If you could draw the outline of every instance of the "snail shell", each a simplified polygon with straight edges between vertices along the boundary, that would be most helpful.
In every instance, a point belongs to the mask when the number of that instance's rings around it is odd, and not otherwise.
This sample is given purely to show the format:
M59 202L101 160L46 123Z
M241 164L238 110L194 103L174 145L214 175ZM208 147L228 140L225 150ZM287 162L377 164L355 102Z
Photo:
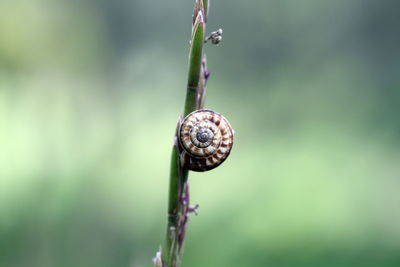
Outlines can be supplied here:
M197 110L186 116L182 121L178 130L178 137L179 143L184 153L182 157L183 165L187 169L195 171L205 171L210 170L220 165L229 155L233 144L233 129L227 120L220 114L211 110Z

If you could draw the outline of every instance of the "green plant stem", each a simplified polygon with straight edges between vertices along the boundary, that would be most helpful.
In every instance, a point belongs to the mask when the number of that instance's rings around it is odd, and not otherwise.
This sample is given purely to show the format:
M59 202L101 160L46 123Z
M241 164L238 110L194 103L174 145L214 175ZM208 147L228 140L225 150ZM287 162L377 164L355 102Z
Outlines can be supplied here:
M182 252L189 209L189 196L188 173L190 172L181 165L180 150L177 137L177 133L175 133L174 143L171 157L168 212L168 218L166 240L161 253L163 267L178 267L180 263ZM188 81L184 108L183 117L203 106L206 80L205 75L205 63L202 64L205 26L205 15L204 6L209 6L208 0L197 0L195 4L194 13L194 21L192 29L191 45L189 56L189 60Z
M191 43L191 48L189 56L189 64L188 83L185 102L184 117L193 111L198 109L199 102L198 104L199 83L201 76L202 50L204 42L204 28L205 24L203 18L201 10L198 15L194 25Z

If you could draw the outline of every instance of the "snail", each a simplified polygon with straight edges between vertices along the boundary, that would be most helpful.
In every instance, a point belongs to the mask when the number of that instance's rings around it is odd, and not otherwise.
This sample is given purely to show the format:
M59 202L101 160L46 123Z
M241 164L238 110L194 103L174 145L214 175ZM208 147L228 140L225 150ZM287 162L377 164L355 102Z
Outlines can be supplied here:
M220 114L211 110L196 110L185 117L180 123L177 134L181 151L181 160L183 167L193 171L205 171L210 170L220 165L229 156L233 143L233 137L234 131L228 121Z

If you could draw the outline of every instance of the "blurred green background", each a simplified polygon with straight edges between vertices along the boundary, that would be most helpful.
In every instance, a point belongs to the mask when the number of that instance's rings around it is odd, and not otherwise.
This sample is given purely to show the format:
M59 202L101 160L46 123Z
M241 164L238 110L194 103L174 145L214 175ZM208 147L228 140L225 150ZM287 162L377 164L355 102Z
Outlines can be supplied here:
M223 43L218 46L206 45L210 71L206 107L220 112L228 118L236 130L235 143L231 156L222 166L210 172L190 174L192 204L200 203L199 216L191 216L182 266L278 266L400 266L400 71L400 2L388 0L299 0L240 1L213 0L207 32L223 27L224 31ZM183 108L193 1L103 0L0 0L0 267L87 267L152 266L151 259L165 238L168 178L172 139L177 119Z

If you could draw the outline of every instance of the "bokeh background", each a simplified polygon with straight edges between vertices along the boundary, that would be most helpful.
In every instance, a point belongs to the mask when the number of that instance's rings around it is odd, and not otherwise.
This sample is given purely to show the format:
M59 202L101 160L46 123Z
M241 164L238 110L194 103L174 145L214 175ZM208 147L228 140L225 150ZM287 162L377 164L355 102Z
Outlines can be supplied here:
M182 266L270 266L275 267L308 266L400 266L400 38L399 1L383 0L341 0L331 1L309 0L273 0L263 1L213 0L207 31L212 31L222 27L225 32L220 46L206 45L210 71L206 107L221 112L230 120L236 131L235 145L230 158L220 167L210 172L190 174L192 204L200 203L200 215L191 217ZM193 1L185 0L92 0L0 0L0 267L95 267L152 266L151 259L165 238L168 178L172 139L177 119L183 109Z

